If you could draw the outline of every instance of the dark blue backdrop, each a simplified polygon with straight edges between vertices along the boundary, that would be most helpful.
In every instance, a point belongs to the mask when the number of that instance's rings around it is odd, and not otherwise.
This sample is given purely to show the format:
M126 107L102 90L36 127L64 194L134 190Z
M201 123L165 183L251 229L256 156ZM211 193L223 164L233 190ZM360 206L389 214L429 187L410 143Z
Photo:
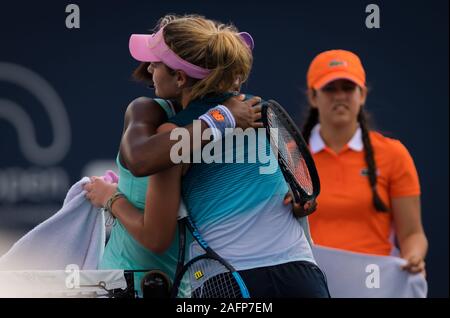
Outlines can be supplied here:
M123 112L134 97L153 93L130 80L130 74L136 64L128 54L128 38L131 33L145 32L153 27L158 18L167 13L197 13L226 22L232 21L242 30L250 32L256 41L254 69L245 90L261 96L279 99L299 121L304 107L305 75L309 62L320 51L336 48L343 48L357 52L364 62L371 90L367 106L374 116L378 128L403 142L414 157L420 176L422 191L423 221L430 245L427 263L430 297L448 297L448 148L448 81L448 1L375 1L381 9L381 29L367 29L365 7L372 2L358 1L224 1L220 3L211 1L150 0L146 1L74 1L81 9L81 28L69 30L65 25L67 1L18 1L0 4L0 62L19 65L35 72L51 84L63 101L70 123L71 145L61 161L40 165L29 161L19 146L17 128L0 113L0 232L16 228L21 234L48 215L34 212L37 205L44 209L56 209L69 185L78 180L85 170L87 164L96 160L111 160L115 156L122 127ZM54 138L49 118L36 97L24 88L0 78L0 99L14 100L29 115L35 126L37 142L42 146L49 145ZM66 183L46 185L55 194L45 196L36 189L45 189L40 183L60 173L67 178ZM35 189L24 189L23 179L36 178Z

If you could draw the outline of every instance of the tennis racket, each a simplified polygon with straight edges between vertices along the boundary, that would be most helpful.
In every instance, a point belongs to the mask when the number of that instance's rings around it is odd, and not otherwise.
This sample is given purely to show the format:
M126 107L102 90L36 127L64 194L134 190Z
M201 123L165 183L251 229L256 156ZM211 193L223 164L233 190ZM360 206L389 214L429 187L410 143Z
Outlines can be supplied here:
M242 278L232 265L219 256L203 239L194 223L187 213L184 203L182 203L180 209L178 222L179 226L179 256L176 274L171 294L172 298L186 297L195 298L250 298L249 293L245 284ZM198 245L193 246L195 256L185 264L184 258L186 239L186 228L191 232ZM189 291L187 295L180 287L183 283L188 283L189 287Z
M294 202L303 205L307 202L313 200L319 195L320 189L320 182L315 164L307 145L299 130L292 119L281 105L272 99L262 103L262 121L266 129L266 133L271 145L273 151L277 156L279 165L285 179L289 186ZM311 214L313 211L305 211L300 217Z

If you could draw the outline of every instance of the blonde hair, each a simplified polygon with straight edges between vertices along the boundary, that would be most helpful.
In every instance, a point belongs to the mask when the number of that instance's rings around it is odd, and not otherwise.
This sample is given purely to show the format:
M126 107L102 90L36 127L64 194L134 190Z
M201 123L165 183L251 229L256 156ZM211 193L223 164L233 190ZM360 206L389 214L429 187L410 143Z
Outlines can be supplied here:
M190 95L190 101L199 98L211 93L223 93L234 90L248 79L251 70L253 59L251 51L239 35L236 27L231 24L226 25L197 15L187 15L183 16L167 15L158 22L158 28L164 27L163 33L166 44L179 56L185 60L195 65L211 70L211 72L206 78L196 81L191 88Z

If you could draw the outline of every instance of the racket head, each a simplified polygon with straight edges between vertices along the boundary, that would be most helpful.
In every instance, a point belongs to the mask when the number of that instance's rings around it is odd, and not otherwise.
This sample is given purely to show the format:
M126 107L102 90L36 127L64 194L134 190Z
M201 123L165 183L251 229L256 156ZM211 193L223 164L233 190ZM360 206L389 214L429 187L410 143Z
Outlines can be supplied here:
M201 236L194 223L188 216L178 221L189 230L195 239L196 243L191 244L191 260L186 263L178 272L175 278L171 295L172 298L184 298L188 296L192 298L249 298L249 292L242 278L232 265L227 262L211 249ZM189 295L184 291L179 288L183 281L186 284L190 287Z
M298 128L292 119L286 111L279 103L274 100L269 100L262 103L262 121L266 130L266 134L274 153L276 153L280 168L286 181L291 189L295 202L302 204L308 201L313 200L320 194L320 181L316 167L308 146ZM277 128L276 134L272 129Z
M176 279L177 282L185 281L189 281L190 289L188 297L193 298L249 298L249 293L242 279L238 273L229 269L221 260L206 253L195 257L186 264L180 274ZM172 297L178 298L187 296L182 290L172 290Z

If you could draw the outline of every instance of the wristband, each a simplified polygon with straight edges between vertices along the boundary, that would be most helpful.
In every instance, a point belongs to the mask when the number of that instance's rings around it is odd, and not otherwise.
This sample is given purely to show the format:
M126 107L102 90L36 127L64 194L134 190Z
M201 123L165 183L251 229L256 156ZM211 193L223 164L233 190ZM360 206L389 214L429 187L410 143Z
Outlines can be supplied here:
M223 105L219 105L209 110L204 114L199 117L199 119L205 121L207 125L211 128L213 135L213 141L216 141L220 139L236 127L236 122L234 117L227 107Z

